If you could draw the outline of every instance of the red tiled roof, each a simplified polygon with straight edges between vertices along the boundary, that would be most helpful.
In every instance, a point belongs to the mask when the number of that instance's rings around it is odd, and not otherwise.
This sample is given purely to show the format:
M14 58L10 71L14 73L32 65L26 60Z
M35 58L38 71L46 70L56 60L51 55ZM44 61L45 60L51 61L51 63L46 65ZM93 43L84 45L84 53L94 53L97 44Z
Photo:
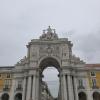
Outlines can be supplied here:
M100 64L86 64L86 67L100 67Z

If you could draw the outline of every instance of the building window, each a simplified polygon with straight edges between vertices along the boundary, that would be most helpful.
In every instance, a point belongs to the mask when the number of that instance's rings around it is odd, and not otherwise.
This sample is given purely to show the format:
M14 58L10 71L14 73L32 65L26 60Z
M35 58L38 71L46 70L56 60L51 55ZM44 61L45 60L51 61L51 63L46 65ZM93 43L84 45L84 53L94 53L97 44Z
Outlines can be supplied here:
M96 74L95 72L91 72L91 76L93 77L97 75Z
M18 81L18 84L16 90L22 90L22 81L20 81L22 80Z
M83 80L81 79L79 79L79 86L83 86Z
M95 86L96 86L96 79L92 79L92 85Z
M4 87L4 91L6 91L10 89L11 81L12 80L5 80Z
M19 83L18 84L18 88L22 88L22 86L21 82Z
M95 78L93 78L92 81L92 88L99 88L97 86L97 82Z
M84 89L83 80L81 79L78 80L79 86L78 88L80 89Z
M9 74L7 74L7 78L10 78L12 76Z
M9 89L9 85L7 84L5 84L5 89Z

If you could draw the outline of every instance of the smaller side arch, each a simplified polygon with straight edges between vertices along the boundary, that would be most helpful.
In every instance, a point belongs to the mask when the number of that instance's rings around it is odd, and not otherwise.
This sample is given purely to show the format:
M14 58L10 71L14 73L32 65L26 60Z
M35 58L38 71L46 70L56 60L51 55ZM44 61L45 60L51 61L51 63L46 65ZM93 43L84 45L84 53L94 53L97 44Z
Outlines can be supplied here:
M87 100L87 97L85 92L79 92L78 94L79 100Z
M4 93L3 95L2 93L1 100L9 100L9 94L8 93Z

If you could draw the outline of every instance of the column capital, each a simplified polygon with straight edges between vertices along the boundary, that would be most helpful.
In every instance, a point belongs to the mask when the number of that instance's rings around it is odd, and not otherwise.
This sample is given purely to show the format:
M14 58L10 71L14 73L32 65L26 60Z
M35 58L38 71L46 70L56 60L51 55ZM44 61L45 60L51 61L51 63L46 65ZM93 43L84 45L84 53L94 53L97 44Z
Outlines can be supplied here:
M24 77L28 77L28 72L25 72L24 75Z
M68 75L64 73L60 73L59 76L64 77L62 76Z
M24 75L24 78L27 78L28 76L29 75Z
M28 77L32 77L34 75L31 74L29 75L28 76Z
M77 77L77 74L73 73L69 72L71 73L66 73L66 75L70 76Z
M39 74L32 74L33 77L39 77Z
M69 73L62 73L61 76L63 76L68 75L66 76L71 76L71 74Z

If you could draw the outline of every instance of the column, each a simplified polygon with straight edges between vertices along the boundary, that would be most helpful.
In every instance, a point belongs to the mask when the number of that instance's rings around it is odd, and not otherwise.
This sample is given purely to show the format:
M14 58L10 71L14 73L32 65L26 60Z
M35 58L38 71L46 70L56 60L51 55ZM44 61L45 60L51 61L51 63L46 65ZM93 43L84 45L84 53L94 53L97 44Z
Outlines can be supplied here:
M59 91L58 96L58 100L62 100L62 88L61 79L61 75L59 75Z
M24 77L23 87L22 100L26 100L26 77Z
M34 100L39 100L39 94L40 96L39 87L39 76L37 72L36 79L36 99Z
M60 79L61 77L60 82L61 86L60 84L61 88L61 100L64 100L64 93L63 82L63 78L61 74Z
M74 100L74 95L72 82L72 77L69 75L67 75L68 88L68 96L69 100Z
M26 96L27 99L25 100L31 100L31 97L30 99L31 95L31 87L32 83L31 85L32 81L32 77L30 76L29 75L28 80L27 93L27 98Z
M93 100L93 98L92 94L90 90L89 81L88 77L84 78L86 79L86 89L85 87L87 94L87 100Z
M32 99L35 100L36 90L36 83L35 85L36 81L36 76L34 74L33 79L33 85L32 89L33 87L32 92L33 92L32 95Z
M78 95L78 88L77 84L78 86L76 76L73 77L73 84L74 82L73 86L74 84L74 90L75 100L79 100Z
M14 100L14 96L15 86L15 77L12 81L11 93L10 100Z
M67 93L67 88L66 79L66 75L63 75L63 87L64 95L62 96L64 96L63 100L68 100Z

